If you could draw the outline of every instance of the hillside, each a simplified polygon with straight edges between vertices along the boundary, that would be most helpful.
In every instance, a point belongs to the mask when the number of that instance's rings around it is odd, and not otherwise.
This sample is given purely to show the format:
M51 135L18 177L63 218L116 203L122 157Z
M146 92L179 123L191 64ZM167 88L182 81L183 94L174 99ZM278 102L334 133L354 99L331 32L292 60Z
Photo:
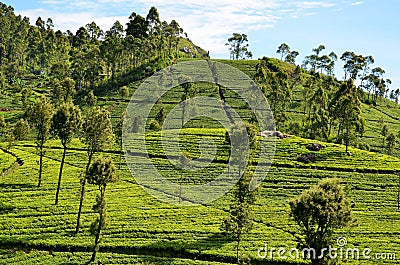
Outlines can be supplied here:
M383 144L384 137L381 135L382 127L387 124L389 131L397 135L399 131L400 119L400 105L386 98L380 98L375 105L362 100L362 117L364 118L366 126L364 134L359 139L360 142L365 142L369 144L373 152L386 153L387 151ZM293 89L293 98L290 106L287 111L289 115L289 122L299 123L301 125L304 119L304 109L305 105L304 92L306 85L306 81L310 76L308 72L302 72L302 77L303 81ZM248 61L244 60L239 61L221 60L216 61L227 64L237 68L253 78L256 73L256 66L259 62L259 60L252 60ZM292 65L273 58L267 58L271 66L272 71L278 72L281 71L289 74L295 72L295 67ZM398 143L393 153L397 156L400 155L400 146ZM364 98L369 98L368 93L365 93ZM284 128L290 133L291 128ZM322 83L323 78L319 77Z
M0 3L0 21L3 26L0 34L0 264L83 264L90 260L100 206L106 206L108 223L103 229L96 264L199 264L221 265L238 263L236 255L246 264L312 264L307 259L297 258L262 257L259 250L267 245L269 249L296 248L299 229L290 214L289 202L323 179L338 178L349 198L355 219L351 226L334 230L332 246L337 246L336 238L345 238L347 248L371 249L371 259L365 260L340 258L337 264L398 264L395 254L400 253L399 225L400 106L382 96L373 101L371 94L355 89L366 128L362 134L355 133L347 150L337 133L342 128L333 118L328 136L309 137L308 125L312 109L312 94L322 88L326 91L326 106L347 82L271 58L252 60L209 60L208 52L194 44L175 20L170 22L160 21L157 9L152 7L146 17L133 12L126 27L117 21L105 33L93 23L84 26L75 33L62 33L40 18L33 26L27 19L15 14L13 8ZM206 203L182 195L182 187L192 187L212 183L202 195L211 198L225 186L213 183L217 178L230 179L235 169L230 160L234 151L221 120L205 115L203 106L192 104L188 112L198 115L179 129L161 130L171 110L177 111L182 116L171 120L182 125L187 109L176 108L183 100L196 97L208 97L207 112L227 114L230 107L254 131L236 128L254 136L254 144L249 162L243 171L247 174L257 169L263 179L255 201L249 209L254 215L252 229L243 234L238 253L236 239L224 231L223 226L237 200L238 184L215 200ZM120 146L117 136L104 138L106 147L90 149L84 139L87 135L83 127L75 132L67 149L58 205L54 203L63 151L63 147L52 126L44 145L42 186L38 187L40 155L37 147L38 125L20 140L14 130L21 119L32 121L30 109L42 95L57 109L70 101L82 110L83 120L91 120L90 112L98 106L104 111L103 121L94 121L89 127L110 119L115 135L132 136ZM273 113L278 130L288 134L288 138L256 136L261 126L254 121L256 115L236 89L242 82L253 84L237 72L222 72L213 62L231 66L245 73L258 84L271 105L287 104ZM84 198L80 233L75 233L83 176L88 177L88 150L95 150L93 160L102 156L111 158L119 181L107 184L106 202L100 200L99 191L106 186L88 181ZM129 115L123 116L129 103L146 102L159 94L158 88L166 84L171 88L156 100L146 117L137 116L131 121ZM178 63L202 62L202 68L188 69L203 81L194 82L182 73ZM384 125L397 136L395 148L390 156L381 131ZM179 187L179 191L151 185L157 174ZM151 75L158 81L142 98L135 94L143 83L148 85ZM260 155L260 146L274 147L266 154L274 154L270 161ZM272 101L271 92L282 93L290 89L285 100ZM223 79L231 73L227 88L209 81ZM176 73L187 82L177 85L168 78ZM321 151L310 151L309 144L321 144ZM192 162L192 168L180 169L181 165ZM263 69L270 81L259 78ZM129 126L121 129L122 116ZM387 259L379 259L376 254L386 254ZM138 121L144 118L144 129ZM153 75L163 69L160 75Z
M267 243L272 247L291 247L295 245L293 236L294 225L289 219L287 202L321 178L338 176L350 189L350 195L355 205L354 211L358 225L337 232L338 236L345 236L351 246L370 247L374 252L399 251L399 245L395 238L398 232L395 223L398 218L397 205L397 187L398 177L393 173L400 169L400 159L352 149L352 157L345 156L343 147L332 144L323 143L326 147L323 151L315 152L317 158L314 163L306 164L297 161L298 155L311 152L304 147L312 141L294 137L278 141L276 155L263 183L259 199L254 207L256 224L253 230L244 237L243 252L257 261L257 249ZM19 142L11 149L12 153L24 161L23 165L1 177L1 216L0 220L1 234L1 260L7 263L22 264L37 262L51 264L80 264L81 259L88 259L92 240L88 230L94 215L91 208L95 193L94 187L89 187L84 208L82 233L78 236L72 236L76 215L79 184L78 174L83 169L86 155L79 140L74 140L73 145L74 150L68 151L66 170L59 206L53 206L54 190L61 151L58 141L51 141L45 159L44 185L41 189L36 188L38 156L31 142ZM111 186L108 201L110 225L105 232L99 259L102 263L115 264L122 262L148 264L223 264L215 261L233 262L234 258L234 242L226 238L220 231L221 222L227 215L226 211L231 197L230 193L209 205L190 207L172 206L161 202L145 192L138 186L125 165L118 171L121 181ZM219 145L223 145L224 130L202 129L202 136L198 135L198 130L188 129L182 133L186 149L195 151L198 141L207 134ZM158 132L147 135L149 154L159 154L161 145ZM153 157L153 163L163 167L166 172L173 170L165 158ZM205 175L191 175L193 183L209 176ZM225 165L220 161L210 165L217 171ZM5 162L9 159L7 154L1 152L0 159ZM388 264L375 261L370 264ZM185 258L199 260L189 262ZM221 155L223 161L228 155ZM281 261L275 264L289 264ZM13 156L9 161L16 161ZM178 177L175 173L171 178Z

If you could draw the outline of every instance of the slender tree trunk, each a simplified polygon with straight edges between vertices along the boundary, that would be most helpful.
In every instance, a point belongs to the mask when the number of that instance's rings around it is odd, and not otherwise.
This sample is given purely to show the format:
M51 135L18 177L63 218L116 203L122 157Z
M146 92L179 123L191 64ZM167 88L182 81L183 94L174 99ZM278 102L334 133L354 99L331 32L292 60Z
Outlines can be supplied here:
M63 154L60 167L59 174L57 190L56 192L55 205L59 204L58 203L59 194L60 190L62 176L63 168L66 154L66 150L67 148L64 144Z
M43 159L43 146L40 146L40 153L39 168L39 175L38 184L38 188L40 188L41 184L42 177L42 173Z
M400 211L400 172L398 175L398 211Z
M181 120L181 128L185 127L184 126L185 114L185 110L186 104L184 101L183 103L182 115Z
M122 143L122 139L119 144L120 144L119 149L120 147L119 158L119 169L121 169L121 165L122 155L123 148Z
M332 119L329 123L328 135L326 136L328 136L327 140L328 140L331 133L332 128L333 124L333 120Z
M102 205L100 210L99 225L98 225L95 237L95 241L93 251L90 262L94 262L96 258L96 255L99 249L99 245L100 241L102 227L105 209L104 209L103 205L105 205L104 201L105 199L106 184L105 186L104 184L104 188L102 192L100 190L101 194L101 205Z
M239 251L241 239L241 232L238 233L237 241L236 252L237 264L240 264Z
M92 157L94 153L92 151L89 155L88 162L86 166L85 175L82 181L81 188L80 199L80 203L77 218L77 220L75 234L78 234L79 232L80 227L81 223L80 222L82 210L84 198L85 193L86 177L88 173L89 167L90 166Z

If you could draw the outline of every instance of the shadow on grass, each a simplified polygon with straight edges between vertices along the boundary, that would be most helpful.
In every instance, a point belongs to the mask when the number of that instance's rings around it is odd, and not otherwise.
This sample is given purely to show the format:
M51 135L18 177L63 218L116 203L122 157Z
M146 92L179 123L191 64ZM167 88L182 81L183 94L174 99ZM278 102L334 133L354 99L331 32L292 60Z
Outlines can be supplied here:
M0 183L0 189L20 189L18 190L25 189L31 189L36 187L36 185L23 183Z
M236 257L221 252L217 254L213 253L203 253L207 250L220 248L223 244L232 242L225 237L223 233L215 233L200 239L186 242L184 241L165 241L165 240L142 246L100 246L99 254L111 253L120 254L131 256L136 256L140 260L140 256L145 257L146 262L151 258L151 264L175 264L173 259L180 259L197 260L207 262L221 262L225 263L236 264ZM83 253L91 253L92 249L91 245L85 246L58 244L47 242L33 243L17 239L10 238L0 243L0 249L17 249L25 251L34 250L54 252L69 252L73 255L78 252ZM290 265L295 265L306 264L292 261L278 260L264 260L259 259L251 261L251 264ZM70 261L61 264L69 265L84 264L81 262Z

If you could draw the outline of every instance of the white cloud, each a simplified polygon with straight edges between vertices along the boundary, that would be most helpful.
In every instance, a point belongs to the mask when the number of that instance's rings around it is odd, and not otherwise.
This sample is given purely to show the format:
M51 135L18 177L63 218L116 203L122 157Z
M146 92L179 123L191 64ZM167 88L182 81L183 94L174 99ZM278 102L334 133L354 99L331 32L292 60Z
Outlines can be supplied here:
M119 20L122 24L126 23L131 12L136 12L145 16L150 6L156 6L160 14L162 20L170 21L174 18L188 34L191 39L198 45L214 54L226 54L227 50L225 44L227 37L234 32L245 33L273 27L282 17L288 17L297 18L302 16L316 14L318 9L334 7L335 3L314 1L310 2L299 1L269 0L211 0L199 2L198 0L109 0L88 1L80 0L39 0L43 8L31 10L16 10L21 14L30 17L33 23L39 15L44 19L48 17L52 17L56 28L65 31L69 29L74 32L81 26L94 21L104 30L109 29L115 21Z
M361 1L357 2L351 3L352 6L356 6L364 4L364 2Z
M336 4L335 3L321 2L301 2L297 4L298 7L304 9L308 9L323 8L327 8L336 6Z
M52 18L55 25L56 30L59 29L65 32L65 31L69 30L75 33L78 29L78 28L94 21L99 26L103 29L109 29L114 22L118 20L122 23L126 23L128 19L124 16L117 16L103 17L99 18L95 13L85 12L67 13L56 11L58 12L44 9L35 9L33 10L19 11L21 15L29 17L33 24L39 16L43 19Z

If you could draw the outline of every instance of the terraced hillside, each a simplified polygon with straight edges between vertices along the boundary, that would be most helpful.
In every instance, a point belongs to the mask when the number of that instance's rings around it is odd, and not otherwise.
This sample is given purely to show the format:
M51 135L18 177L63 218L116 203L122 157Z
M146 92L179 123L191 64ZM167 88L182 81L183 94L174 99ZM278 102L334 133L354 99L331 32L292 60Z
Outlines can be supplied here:
M263 183L260 196L254 208L256 220L255 228L245 236L241 251L254 260L254 264L262 261L257 255L258 249L266 243L271 247L295 247L293 234L295 227L289 216L288 201L321 179L329 177L339 177L350 189L349 194L355 205L354 210L357 222L354 226L338 231L337 236L346 236L349 246L368 247L375 253L382 252L399 253L397 198L398 177L395 173L400 169L400 159L352 149L352 156L344 155L344 147L333 144L325 144L323 151L315 152L316 162L305 164L297 161L298 155L309 153L305 146L313 141L292 137L278 141L276 155ZM83 170L86 155L79 140L73 140L73 150L68 152L59 205L53 206L59 164L62 151L57 141L49 142L50 149L46 154L43 187L36 188L38 156L31 142L20 142L11 149L12 153L24 161L22 166L2 177L0 185L1 216L0 221L1 263L30 264L37 262L52 264L79 264L88 259L93 240L89 232L90 224L96 216L91 207L95 200L95 188L90 187L85 199L82 234L73 235L79 196L79 174ZM165 204L148 194L137 184L124 164L118 173L122 181L109 186L108 205L109 228L105 231L99 259L103 264L224 264L217 261L230 263L235 261L235 242L226 237L220 229L231 199L230 193L208 205L187 207ZM185 143L183 147L195 156L199 141L205 137L211 137L224 151L227 147L224 141L224 129L183 129L179 140ZM147 134L149 154L161 154L160 133ZM166 172L173 172L173 166L164 158L155 155L151 161ZM213 176L213 170L208 174L191 175L186 184L195 184ZM212 163L211 168L224 167L227 156L222 153L219 159ZM396 264L396 261L369 260L362 264ZM287 264L295 261L267 261L267 264ZM116 153L104 151L103 155L112 156L118 161ZM6 154L0 153L1 161L8 158ZM351 264L358 264L358 261L347 260ZM169 174L172 179L179 175Z
M365 142L369 144L374 152L386 152L383 146L383 137L381 133L382 128L385 123L388 127L390 132L398 133L400 126L400 111L399 104L385 98L381 98L376 103L376 105L370 104L362 103L362 116L365 120L366 124L365 132L360 139L361 142ZM293 91L293 98L292 103L288 111L290 122L298 122L300 125L304 119L304 106L305 102L304 95L305 83L303 80L303 83L296 86ZM242 71L251 77L254 78L256 71L256 66L260 60L241 61L219 60L218 61L232 66ZM273 58L268 60L274 69L278 69L286 73L291 73L295 70L294 66ZM399 144L394 153L397 155L400 154ZM307 73L304 74L306 78Z
M400 253L399 234L398 189L400 165L400 158L351 148L348 156L343 145L320 142L326 147L317 153L306 149L306 145L317 141L292 136L286 139L277 140L275 156L271 167L262 168L265 177L257 202L254 207L256 223L252 231L246 234L241 247L241 253L251 259L253 264L307 264L304 260L261 259L257 254L262 246L295 248L296 244L293 234L296 230L295 224L290 220L288 201L323 178L339 177L349 190L349 195L354 203L354 214L358 221L352 226L338 231L334 236L347 238L349 247L370 248L375 253ZM0 264L81 264L89 260L93 239L89 232L90 226L96 215L92 209L95 200L96 188L89 186L84 205L81 233L75 237L74 232L79 200L80 175L84 169L87 155L83 145L77 137L67 154L59 205L53 206L62 151L58 140L51 140L44 160L45 164L43 185L39 190L36 186L39 160L33 141L18 142L9 150L13 155L6 153L7 143L1 143L0 160L2 173L0 181ZM235 241L221 232L221 224L226 217L232 198L232 192L209 204L193 206L173 206L162 202L147 193L137 183L126 165L122 162L122 167L116 171L122 181L109 186L107 197L109 226L105 231L98 258L103 264L235 264ZM230 149L225 140L225 131L218 122L208 119L197 119L181 130L179 139L167 137L167 145L181 144L183 150L193 157L199 157L199 142L204 139L215 141L217 148L217 156L206 170L193 173L178 172L165 156L161 140L161 132L150 131L146 135L147 150L153 164L167 179L176 182L183 178L186 186L210 181L226 167ZM389 125L391 132L398 130L399 107L394 103L384 99L375 106L363 104L363 115L367 122L367 129L363 139L371 144L374 150L382 153L380 130L381 118ZM129 103L129 97L121 97L116 89L99 93L98 104L111 112L114 126ZM1 114L11 126L24 115L25 107L14 94L9 93L0 99L2 105ZM172 89L161 98L151 112L151 120L162 107L168 112L181 101L185 91L179 86ZM232 91L226 88L224 95L227 104L234 107L244 120L251 120L252 115L246 104ZM35 89L29 100L34 101L39 94L51 95L45 79L41 77L25 84ZM236 61L218 60L236 67L253 78L258 61ZM302 104L302 86L298 86L294 94L296 104L290 110L291 120L301 122ZM198 95L220 99L217 86L209 83L196 83ZM397 264L397 260L372 260L352 260L342 261L352 264ZM113 157L115 162L119 161L118 147L114 146L109 150L104 150L101 155ZM298 162L299 155L314 153L315 161L308 163ZM128 84L131 96L142 82L138 80ZM23 161L22 165L16 163L18 158Z

